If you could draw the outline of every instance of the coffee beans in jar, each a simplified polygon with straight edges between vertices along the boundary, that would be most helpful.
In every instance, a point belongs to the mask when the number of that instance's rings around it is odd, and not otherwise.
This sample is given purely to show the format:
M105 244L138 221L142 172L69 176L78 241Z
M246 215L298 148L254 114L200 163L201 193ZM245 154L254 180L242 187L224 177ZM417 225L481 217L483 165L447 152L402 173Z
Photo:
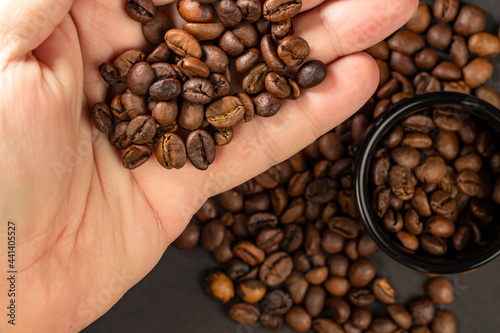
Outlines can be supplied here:
M239 123L249 122L254 116L271 117L280 111L282 99L298 99L302 89L313 88L323 81L328 71L321 61L313 60L303 64L310 52L310 46L305 40L294 34L293 19L302 9L302 0L287 1L231 0L213 1L177 0L177 9L180 16L187 22L182 29L175 29L169 17L150 0L127 0L125 6L127 14L134 20L141 23L145 39L156 48L148 55L139 50L129 50L120 55L111 63L103 63L99 68L100 73L106 83L111 85L109 94L110 105L102 101L91 108L91 117L96 128L109 136L110 144L123 151L123 164L125 168L134 169L146 162L155 150L158 162L167 169L182 168L188 160L198 170L206 170L215 161L216 147L229 144L234 138L234 128ZM234 60L236 72L243 73L244 77L241 87L232 80L233 74L230 65Z

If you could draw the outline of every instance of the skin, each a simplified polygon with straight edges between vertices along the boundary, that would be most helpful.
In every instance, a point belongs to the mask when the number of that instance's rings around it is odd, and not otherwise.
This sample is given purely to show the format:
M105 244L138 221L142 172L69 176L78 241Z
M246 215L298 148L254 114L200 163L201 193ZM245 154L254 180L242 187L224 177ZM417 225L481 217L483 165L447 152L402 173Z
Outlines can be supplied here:
M81 330L112 307L123 294L147 274L157 263L169 244L180 234L192 216L208 197L233 187L292 155L347 118L366 102L378 85L378 68L368 55L359 52L386 37L409 20L417 6L418 0L370 0L304 1L303 13L294 20L296 33L311 42L311 57L328 63L328 75L323 84L304 93L298 101L284 102L281 112L271 119L257 119L236 129L235 139L229 146L218 149L216 161L207 172L201 172L188 165L180 171L166 171L153 158L137 170L130 172L122 167L120 153L109 145L105 136L91 126L87 110L95 103L104 100L106 87L97 70L100 63L111 60L125 50L145 46L140 26L127 17L122 0L1 0L0 7L0 154L2 160L0 167L0 305L8 306L7 255L7 221L16 223L16 327L8 325L4 315L0 323L0 332L75 332ZM164 5L173 1L157 0L156 5Z

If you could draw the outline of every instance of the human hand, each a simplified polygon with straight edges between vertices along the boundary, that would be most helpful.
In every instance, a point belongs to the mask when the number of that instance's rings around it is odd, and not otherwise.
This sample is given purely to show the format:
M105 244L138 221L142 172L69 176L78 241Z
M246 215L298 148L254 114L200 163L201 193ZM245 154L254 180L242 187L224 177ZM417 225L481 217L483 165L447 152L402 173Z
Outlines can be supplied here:
M1 261L0 306L8 306L6 273L7 269L7 221L16 223L16 282L16 329L20 332L71 332L80 330L107 311L129 289L153 268L169 245L182 231L192 216L208 197L233 187L292 155L357 111L373 93L378 83L378 69L373 60L361 51L384 38L401 26L411 17L417 5L418 0L304 0L303 14L294 19L295 32L311 44L311 57L328 63L328 76L321 85L305 92L298 101L285 102L280 112L271 119L257 119L236 128L235 138L229 146L218 148L216 162L204 173L189 165L180 170L164 170L153 158L135 171L122 168L120 154L107 142L107 138L92 127L88 114L88 107L105 99L106 88L97 70L100 63L111 60L125 49L145 47L140 25L129 19L124 10L124 0L3 0L0 4L0 127L0 156L4 157L0 169L0 255ZM15 331L4 316L0 323L0 332ZM157 0L156 5L165 5L173 0ZM176 5L170 5L168 11L173 14ZM180 25L178 17L173 23Z

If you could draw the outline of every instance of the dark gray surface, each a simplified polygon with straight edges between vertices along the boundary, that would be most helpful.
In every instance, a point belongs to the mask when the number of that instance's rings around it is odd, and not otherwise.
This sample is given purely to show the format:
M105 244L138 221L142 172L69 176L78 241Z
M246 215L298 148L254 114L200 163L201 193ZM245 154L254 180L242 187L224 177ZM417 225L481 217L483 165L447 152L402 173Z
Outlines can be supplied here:
M263 333L268 331L259 327L242 327L232 322L227 316L227 307L213 301L201 289L200 280L204 271L221 266L199 247L189 251L180 251L172 247L166 253L155 269L131 290L106 314L81 332L85 333L116 332L125 333L129 332L230 333ZM472 274L447 276L455 287L456 299L454 303L446 308L454 312L458 320L460 333L478 332L485 333L500 332L500 316L497 311L500 307L500 259L497 259ZM396 263L380 251L372 256L377 268L378 274L387 276L397 291L399 297L398 304L405 304L413 297L423 295L425 282L428 278ZM478 5L486 10L489 21L488 31L497 34L500 20L500 0L484 0L470 1L465 2ZM495 75L486 83L500 92L500 60L498 56L495 60ZM282 332L293 332L286 328Z

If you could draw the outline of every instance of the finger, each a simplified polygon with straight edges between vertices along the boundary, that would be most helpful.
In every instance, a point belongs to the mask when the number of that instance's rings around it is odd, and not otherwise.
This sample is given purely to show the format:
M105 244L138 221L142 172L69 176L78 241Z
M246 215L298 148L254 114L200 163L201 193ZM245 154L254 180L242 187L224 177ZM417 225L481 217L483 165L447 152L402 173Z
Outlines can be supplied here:
M52 33L54 29L63 19L68 12L72 4L73 0L2 0L0 3L0 33L0 60L7 62L17 58L20 58L38 47Z
M338 1L326 1L322 4L294 19L294 27L297 34L307 40L311 47L310 59L320 59L327 63L341 56L361 51L382 40L406 23L412 16L418 4L418 0L342 0Z
M258 117L247 124L235 126L235 138L228 146L218 147L215 162L206 172L196 170L188 163L180 170L166 170L159 166L154 156L145 164L132 172L151 206L157 211L159 219L173 237L185 227L168 225L174 211L164 212L165 203L174 198L180 199L175 214L189 219L208 197L234 187L262 172L292 155L312 142L319 136L330 130L360 108L375 90L378 83L378 69L372 58L363 53L357 53L340 59L329 65L327 78L321 85L304 93L299 100L286 102L279 113L274 117L266 119Z

